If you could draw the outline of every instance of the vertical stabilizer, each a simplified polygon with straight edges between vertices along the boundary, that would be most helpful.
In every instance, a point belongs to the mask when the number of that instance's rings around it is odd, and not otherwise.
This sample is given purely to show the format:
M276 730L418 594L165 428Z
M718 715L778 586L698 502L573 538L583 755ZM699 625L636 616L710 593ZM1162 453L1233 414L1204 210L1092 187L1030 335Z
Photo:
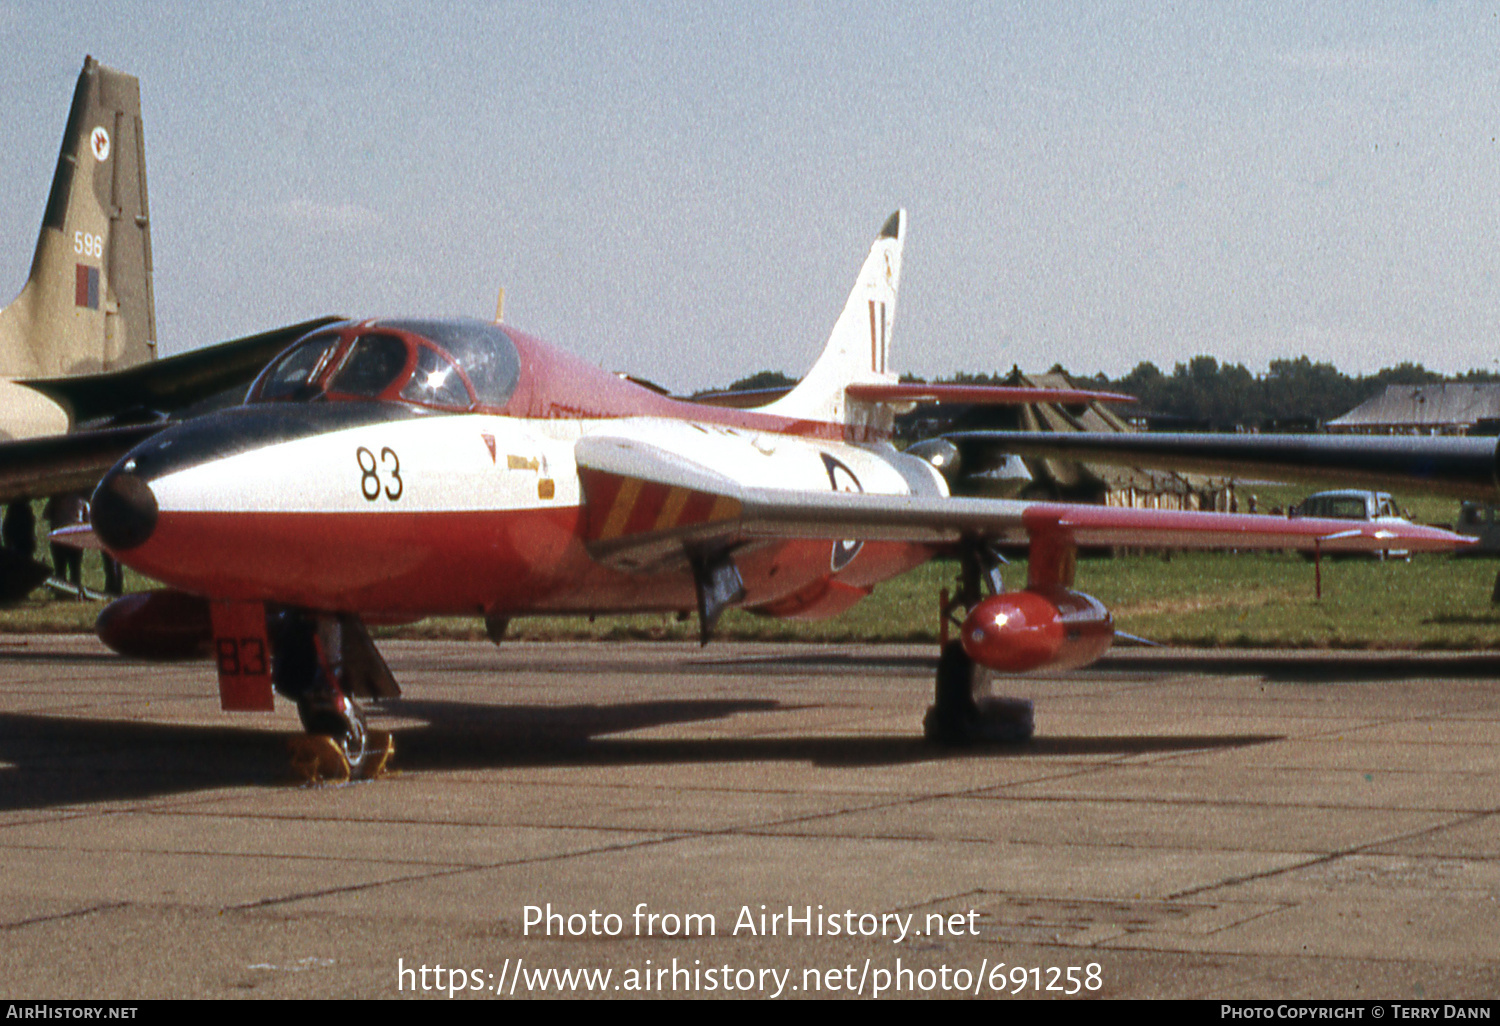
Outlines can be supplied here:
M152 359L156 339L144 152L138 79L103 66L89 56L79 76L28 280L18 298L0 312L0 377L55 377L120 369Z
M847 302L834 327L824 351L806 377L785 397L762 408L763 412L796 418L889 429L871 420L890 416L889 408L851 401L844 393L848 384L894 382L899 377L888 368L891 331L894 323L906 219L905 210L899 210L886 221L872 247Z

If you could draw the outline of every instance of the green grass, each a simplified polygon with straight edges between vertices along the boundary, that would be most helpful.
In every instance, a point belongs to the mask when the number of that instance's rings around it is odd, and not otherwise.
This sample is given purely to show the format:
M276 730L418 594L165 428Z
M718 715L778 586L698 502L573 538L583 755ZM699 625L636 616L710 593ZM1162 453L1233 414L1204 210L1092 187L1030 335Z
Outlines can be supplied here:
M1278 646L1328 648L1408 648L1485 649L1500 647L1500 610L1489 602L1499 564L1493 561L1417 555L1411 561L1323 560L1323 599L1315 598L1314 565L1293 554L1177 553L1167 562L1160 556L1138 556L1081 563L1077 586L1101 599L1115 614L1118 629L1164 643L1211 646Z
M0 633L9 634L44 633L92 633L96 619L103 607L102 603L89 602L72 599L54 599L46 595L44 590L39 590L23 602L0 612Z
M1417 555L1412 561L1324 560L1322 601L1314 597L1314 565L1291 553L1174 553L1169 560L1158 554L1082 559L1076 587L1097 597L1114 612L1118 629L1166 644L1255 647L1500 649L1500 607L1489 602L1500 561ZM779 621L731 609L720 622L717 638L756 641L863 642L927 642L937 639L937 598L940 588L952 586L956 565L937 561L879 587L873 596L839 617L821 622ZM697 621L658 615L539 618L513 620L506 637L529 640L697 640ZM0 633L91 632L101 604L54 597L42 589L18 607L0 611ZM483 639L483 625L475 618L432 618L407 627L379 629L376 637ZM85 556L85 583L94 589L103 586L98 556ZM1004 569L1007 588L1024 587L1026 569L1023 561ZM1422 519L1456 511L1456 504L1445 500L1414 512ZM1282 498L1277 489L1259 487L1261 509ZM127 591L149 586L148 582L127 571Z
M1314 565L1291 553L1176 553L1081 560L1076 587L1097 597L1116 614L1117 629L1165 644L1211 646L1394 649L1500 649L1500 610L1489 599L1500 562L1417 555L1411 561L1325 560L1322 567L1323 598L1315 598ZM883 642L936 641L938 590L951 586L957 566L949 562L936 562L879 587L874 595L842 616L823 622L780 621L731 609L720 622L717 638L759 641ZM696 640L697 622L656 615L513 620L506 637L529 640ZM432 619L413 626L382 631L382 636L482 638L482 625L472 619ZM1025 562L1004 569L1008 588L1025 586Z

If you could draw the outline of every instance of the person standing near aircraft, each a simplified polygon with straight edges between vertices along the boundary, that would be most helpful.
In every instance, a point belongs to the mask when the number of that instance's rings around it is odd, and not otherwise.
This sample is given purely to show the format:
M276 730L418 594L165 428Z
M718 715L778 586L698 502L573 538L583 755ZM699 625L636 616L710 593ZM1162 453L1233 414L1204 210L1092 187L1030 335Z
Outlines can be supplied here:
M68 493L50 497L44 508L43 517L51 532L87 523L89 516L89 504L81 493ZM55 574L59 579L76 587L80 598L84 597L82 578L82 552L74 547L52 541L50 549Z
M104 593L112 597L120 597L123 593L123 569L118 561L107 552L103 552Z
M20 499L8 504L3 523L0 527L0 540L6 550L28 560L34 557L37 547L35 514L30 500Z

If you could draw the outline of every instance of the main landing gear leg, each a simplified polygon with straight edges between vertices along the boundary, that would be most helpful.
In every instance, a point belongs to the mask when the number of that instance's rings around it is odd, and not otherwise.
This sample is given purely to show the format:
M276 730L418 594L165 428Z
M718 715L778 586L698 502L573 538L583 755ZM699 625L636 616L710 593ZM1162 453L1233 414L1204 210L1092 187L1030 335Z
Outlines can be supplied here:
M381 774L395 749L390 733L370 729L357 702L340 687L344 672L342 626L336 617L315 615L287 609L272 618L273 680L276 690L295 701L306 735L290 739L293 770L309 782L345 782L351 779L371 779Z
M929 741L946 746L956 746L987 742L1018 743L1029 740L1034 734L1033 702L1026 699L989 695L991 673L988 669L973 662L958 641L950 641L942 647L936 679L935 698L924 719L924 734Z
M970 658L959 641L948 638L950 624L961 623L964 615L982 600L984 587L996 594L1003 589L998 570L999 556L986 547L977 545L967 548L962 555L958 594L950 601L945 590L941 614L941 648L935 688L935 698L924 719L924 733L928 741L950 747L988 742L1017 743L1029 740L1034 734L1033 702L1026 699L1001 697L990 694L991 671Z

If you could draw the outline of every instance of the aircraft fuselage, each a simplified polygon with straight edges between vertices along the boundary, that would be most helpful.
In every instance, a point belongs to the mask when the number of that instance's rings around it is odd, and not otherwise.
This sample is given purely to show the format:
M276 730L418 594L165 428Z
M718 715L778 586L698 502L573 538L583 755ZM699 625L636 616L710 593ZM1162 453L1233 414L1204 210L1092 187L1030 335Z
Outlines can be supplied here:
M695 584L686 564L626 573L593 557L589 542L692 521L688 497L615 495L606 504L587 503L574 449L579 439L629 416L640 445L679 453L751 487L936 494L943 488L935 471L886 445L813 437L778 418L675 402L554 352L521 335L523 361L511 402L533 416L444 410L382 398L255 402L172 427L138 447L104 480L95 501L98 533L131 566L178 589L213 599L257 601L391 618L441 614L495 615L692 610ZM929 559L930 548L914 544L789 541L750 546L735 556L746 590L745 604L785 615L833 615L860 598L875 584ZM567 383L563 389L541 389L529 373Z

